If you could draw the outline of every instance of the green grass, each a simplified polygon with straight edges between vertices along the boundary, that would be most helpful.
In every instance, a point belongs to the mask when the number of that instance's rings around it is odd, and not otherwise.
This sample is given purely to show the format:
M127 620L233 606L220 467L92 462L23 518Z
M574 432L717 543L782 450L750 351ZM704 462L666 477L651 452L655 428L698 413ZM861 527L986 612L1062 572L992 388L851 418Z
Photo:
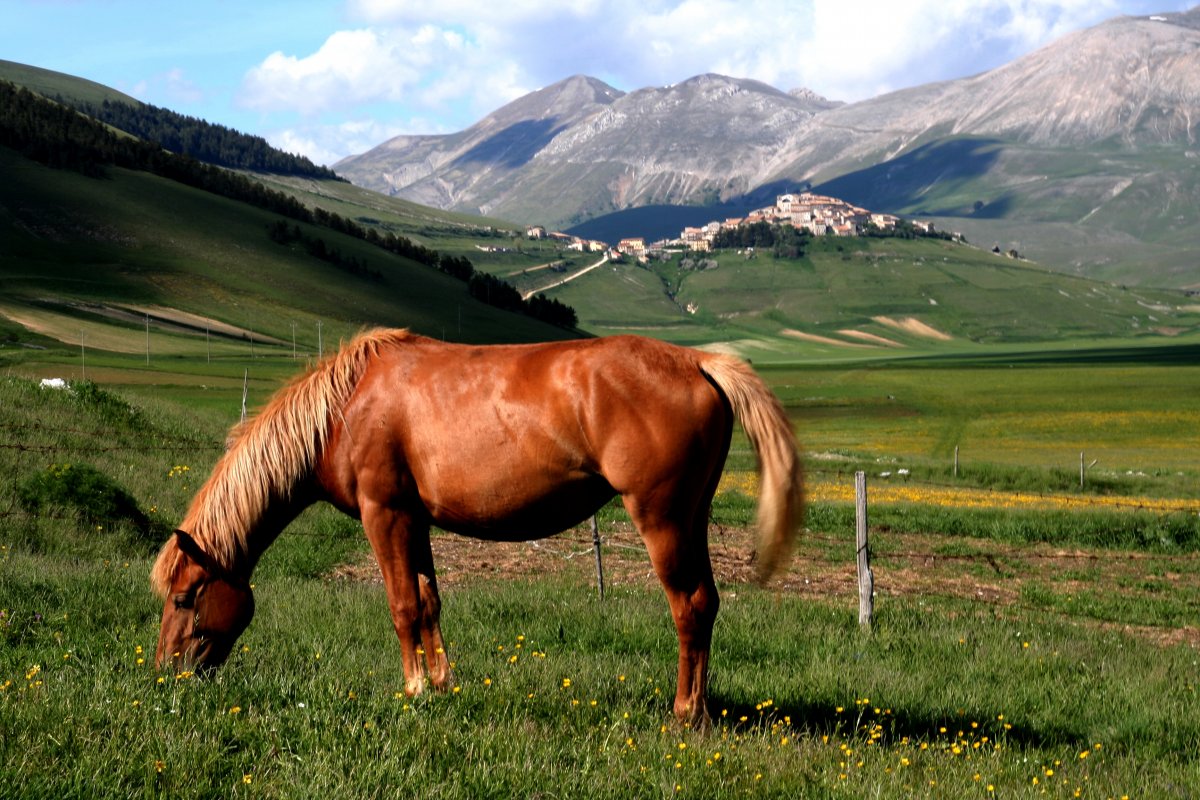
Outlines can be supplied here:
M1020 365L1020 361L984 366L939 367L933 360L914 367L898 362L858 366L766 367L763 372L793 416L800 440L810 452L839 454L862 466L874 460L877 469L926 467L929 478L944 479L958 447L965 479L983 485L1021 488L1021 478L1004 468L1041 470L1036 484L1061 489L1078 479L1079 452L1085 453L1093 486L1122 486L1125 493L1155 493L1155 485L1195 498L1195 463L1189 443L1200 419L1194 399L1200 391L1200 371L1192 355L1179 363L1156 364L1132 348L1126 351L1130 363Z
M676 642L659 592L618 587L603 604L577 583L561 578L483 583L446 592L445 626L456 665L455 692L409 700L397 694L403 682L381 588L279 575L257 577L259 613L233 660L212 681L156 672L144 662L156 639L157 609L145 589L145 559L55 563L7 550L0 565L7 602L0 662L1 776L11 796L386 796L398 785L422 785L437 796L725 797L783 793L811 796L991 796L1039 796L1042 787L1055 797L1153 796L1199 779L1195 652L1189 648L1150 646L1124 635L1080 627L1061 615L1018 610L998 618L965 602L883 602L870 638L857 631L852 610L741 587L727 587L714 645L712 691L715 726L710 733L681 730L668 720Z
M0 60L0 79L6 80L53 99L60 96L98 105L106 100L134 105L141 105L136 99L116 90L91 81L62 73L9 61Z
M713 731L682 731L669 720L676 643L661 591L618 582L604 604L593 598L585 561L537 579L459 581L445 590L445 623L459 691L411 700L402 697L398 650L380 585L329 580L331 569L366 552L358 524L324 507L307 511L269 550L255 576L259 612L233 660L211 681L157 673L150 667L161 608L146 584L151 558L219 454L225 428L237 418L241 387L237 365L189 363L176 372L154 374L154 365L123 390L51 391L14 377L0 383L0 469L14 480L0 484L0 736L0 782L11 796L387 796L396 786L421 786L440 797L519 796L996 796L1154 796L1200 780L1196 653L1191 647L1153 644L1120 632L1124 626L1182 629L1193 617L1191 545L1105 539L1117 516L1100 518L1088 535L1085 515L956 513L907 505L873 510L880 594L873 635L858 632L852 603L725 583L713 654ZM1031 418L1022 435L1046 443L1093 428L1069 414L1051 431L1033 422L1082 389L1115 412L1155 400L1167 420L1189 408L1191 367L978 368L892 367L778 368L764 373L795 412L799 428L852 443L864 460L894 452L873 445L896 417L935 429L959 411L973 420L1007 410ZM69 502L30 514L16 500L17 487L27 477L64 463L87 464L120 485L158 526L149 539L131 524L93 519ZM984 580L1017 586L1018 604L994 607L940 592L895 594L913 544L895 538L910 529L961 570L944 583ZM812 565L848 565L852 557L847 506L814 507L798 576ZM1021 574L1028 541L1064 541L1095 555L1060 581ZM754 506L747 497L723 495L713 514L720 525L746 525ZM1127 451L1159 459L1158 421L1124 432ZM273 366L257 383L251 406L293 369L289 356L253 359ZM985 487L1018 480L1015 458L962 480ZM1154 555L1142 571L1113 574L1104 566L1138 550ZM917 414L866 413L892 390ZM812 425L805 406L841 408ZM606 532L623 523L615 506L600 515ZM747 467L744 445L735 445L733 467ZM1048 473L1035 467L1021 480L1039 483ZM1158 488L1164 497L1186 484L1169 481ZM836 402L806 400L838 391ZM1142 491L1118 481L1111 492Z

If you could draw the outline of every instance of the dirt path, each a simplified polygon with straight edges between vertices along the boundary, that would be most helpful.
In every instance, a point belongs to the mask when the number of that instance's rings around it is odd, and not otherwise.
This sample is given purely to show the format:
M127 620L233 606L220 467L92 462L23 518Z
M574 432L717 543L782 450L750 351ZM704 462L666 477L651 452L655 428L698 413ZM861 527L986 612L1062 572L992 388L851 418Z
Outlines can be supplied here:
M608 262L608 256L606 253L599 261L580 270L562 279L544 286L533 289L526 292L522 295L522 300L527 300L531 297L539 293L558 287L587 273L599 267Z
M504 274L504 277L514 277L543 270L551 268L566 263L560 259L554 261L515 270Z

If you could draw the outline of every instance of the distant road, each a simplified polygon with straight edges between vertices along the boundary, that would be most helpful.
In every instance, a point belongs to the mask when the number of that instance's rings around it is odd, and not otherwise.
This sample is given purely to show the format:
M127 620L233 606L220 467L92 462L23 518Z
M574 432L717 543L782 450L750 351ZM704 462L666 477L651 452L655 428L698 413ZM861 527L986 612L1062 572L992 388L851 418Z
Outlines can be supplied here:
M505 274L504 277L512 277L537 271L551 268L564 263L562 259L542 264L519 269Z
M599 267L608 262L607 252L599 261L555 282L530 290L522 294L522 299L527 300L531 297L537 294L562 285L591 271Z

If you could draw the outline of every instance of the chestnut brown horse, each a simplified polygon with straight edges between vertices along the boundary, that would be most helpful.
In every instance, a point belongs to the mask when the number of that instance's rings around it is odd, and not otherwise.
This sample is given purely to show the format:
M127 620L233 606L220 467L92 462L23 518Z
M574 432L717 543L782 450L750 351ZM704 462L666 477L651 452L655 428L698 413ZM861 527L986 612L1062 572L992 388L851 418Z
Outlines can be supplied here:
M802 512L801 473L794 433L779 401L747 365L730 356L705 353L639 337L617 337L533 345L473 346L443 343L398 330L366 332L275 395L260 414L233 431L228 449L196 496L177 533L164 545L152 572L152 583L165 601L156 661L203 669L222 664L254 613L249 577L265 548L302 509L320 499L361 520L381 569L400 646L406 693L448 687L451 671L439 622L440 603L429 537L430 525L486 540L518 541L550 536L584 520L615 495L621 495L665 590L679 638L678 684L673 712L685 722L703 722L710 642L718 601L707 544L708 516L737 419L756 450L760 468L757 569L764 580L788 554Z

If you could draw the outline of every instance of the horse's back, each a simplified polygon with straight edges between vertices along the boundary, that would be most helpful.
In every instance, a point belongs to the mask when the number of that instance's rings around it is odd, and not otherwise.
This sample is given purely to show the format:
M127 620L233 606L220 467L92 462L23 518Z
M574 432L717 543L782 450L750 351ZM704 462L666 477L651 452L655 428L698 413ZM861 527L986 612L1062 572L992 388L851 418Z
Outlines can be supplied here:
M615 493L628 494L680 481L709 480L713 459L724 459L732 423L726 402L698 368L699 352L640 337L615 337L535 345L465 346L418 338L380 351L348 403L336 458L343 473L353 476L357 494L389 495L388 502L418 499L436 524L454 530L506 539L550 534L585 518Z

